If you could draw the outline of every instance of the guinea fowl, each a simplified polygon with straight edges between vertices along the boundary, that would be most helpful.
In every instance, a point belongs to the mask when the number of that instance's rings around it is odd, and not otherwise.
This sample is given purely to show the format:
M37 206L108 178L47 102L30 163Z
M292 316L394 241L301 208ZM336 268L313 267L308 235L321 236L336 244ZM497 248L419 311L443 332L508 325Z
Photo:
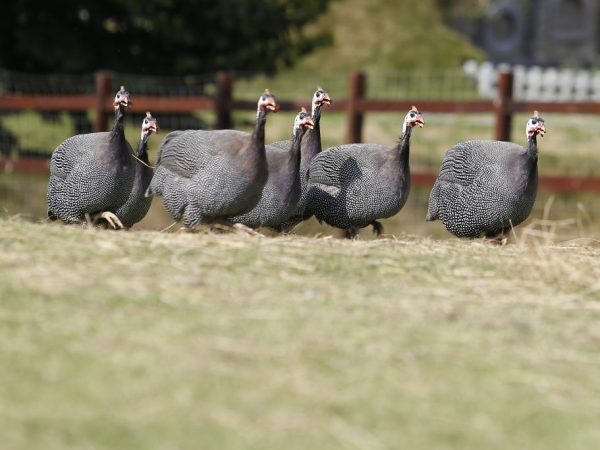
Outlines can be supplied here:
M300 195L301 184L299 171L301 158L300 149L303 136L306 130L313 127L313 120L303 107L301 112L295 117L292 138L286 150L271 145L265 146L268 169L268 178L264 187L258 203L250 210L229 219L232 223L240 223L250 228L267 227L275 227L283 222L295 208Z
M149 164L148 151L148 141L151 134L159 131L156 119L152 117L151 113L147 112L145 117L142 122L142 127L140 140L136 153L135 175L131 191L127 200L115 213L120 220L124 227L129 228L144 218L148 211L151 205L152 198L145 197L145 192L151 181L153 174L153 169Z
M89 225L101 219L106 220L113 229L122 228L122 223L114 213L127 199L132 187L135 171L135 161L131 156L132 150L125 138L123 125L126 108L132 104L129 94L122 85L114 98L115 120L112 131L77 135L64 140L53 152L50 164L50 177L47 196L48 216L51 220L59 219L67 223L83 223L86 219Z
M425 124L422 115L414 106L405 117L403 124L403 134L398 144L392 148L375 144L350 144L338 146L324 151L315 157L310 167L306 214L315 215L317 219L337 228L345 229L346 238L355 238L360 228L372 225L377 237L383 233L383 227L377 219L390 217L398 212L405 205L410 189L409 147L412 128L416 125L421 127Z
M448 231L459 237L468 237L472 238L484 236L497 243L505 243L509 231L528 217L535 201L538 183L537 163L538 159L537 142L537 135L544 136L545 132L544 121L536 111L526 124L527 148L511 142L476 140L459 143L448 151L442 163L439 174L431 191L426 221L440 219Z
M315 156L319 154L322 149L321 142L320 125L321 109L324 104L328 105L332 103L330 95L319 86L312 97L312 109L311 113L314 124L313 128L306 132L301 144L300 175L300 196L295 208L287 219L281 223L273 227L278 231L288 232L299 223L309 218L304 214L307 196L308 177L310 165ZM289 149L291 145L291 141L287 140L273 143L268 147L277 147L283 150Z
M264 141L265 137L265 125L268 112L277 110L278 106L273 95L267 89L258 100L256 125L252 134L234 130L216 130L212 131L196 130L178 131L168 134L161 147L154 176L146 195L162 195L165 207L174 220L183 220L186 228L193 228L201 224L219 224L234 225L226 219L240 214L254 207L259 199L268 175Z

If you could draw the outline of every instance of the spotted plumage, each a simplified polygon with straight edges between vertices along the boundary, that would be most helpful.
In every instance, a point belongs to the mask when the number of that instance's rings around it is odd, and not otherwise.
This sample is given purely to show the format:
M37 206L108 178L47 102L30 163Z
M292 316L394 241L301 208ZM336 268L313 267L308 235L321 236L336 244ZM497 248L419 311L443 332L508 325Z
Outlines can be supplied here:
M527 148L510 142L476 140L459 143L448 151L442 163L439 175L431 191L426 221L440 219L447 229L456 236L473 238L483 236L492 238L505 236L510 229L524 221L529 215L535 201L538 186L537 153L537 134L543 136L545 132L545 121L535 112L527 123L526 132L528 144Z
M289 217L295 209L301 192L300 173L300 148L303 136L306 130L313 127L313 121L309 114L303 109L295 118L293 130L293 139L289 143L289 147L285 150L278 147L270 146L265 147L266 151L268 168L268 177L258 203L251 209L239 215L234 216L229 219L232 223L240 223L251 228L266 227L276 227Z
M221 130L209 131L199 130L177 131L169 134L161 146L154 176L146 195L163 195L164 205L171 216L176 220L183 220L186 227L191 228L203 224L226 222L229 217L242 213L254 207L258 201L268 175L264 141L266 119L268 112L278 108L274 97L266 90L258 102L256 126L252 134L231 130Z
M50 164L50 176L47 196L48 216L52 221L58 219L68 223L81 223L85 221L86 215L91 216L105 212L115 212L127 199L132 186L135 172L135 161L132 157L132 150L125 138L123 126L125 108L131 104L129 93L122 86L114 99L115 121L112 131L79 135L71 137L62 142L53 152Z
M384 229L377 219L390 217L398 212L405 205L410 189L409 148L411 132L415 125L423 126L423 119L421 114L414 106L405 117L403 127L403 135L398 145L391 148L382 145L370 144L353 144L343 145L326 150L315 157L310 167L306 210L305 214L313 214L319 221L323 221L332 226L346 230L346 237L354 237L360 228L372 225L379 236Z
M151 134L158 132L158 125L156 119L152 117L150 112L147 112L145 117L142 122L142 128L140 140L136 153L135 175L131 191L126 202L116 211L116 215L121 221L124 227L129 228L144 218L150 208L152 199L151 197L146 197L145 193L151 181L153 174L153 170L149 163L148 152L148 141Z

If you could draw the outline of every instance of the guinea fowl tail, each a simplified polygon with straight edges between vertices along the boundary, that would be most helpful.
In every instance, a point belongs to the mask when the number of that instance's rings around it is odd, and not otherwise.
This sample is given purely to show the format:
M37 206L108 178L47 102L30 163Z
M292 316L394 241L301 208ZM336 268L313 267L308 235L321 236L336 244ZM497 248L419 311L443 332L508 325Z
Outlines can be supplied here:
M378 237L382 236L384 232L384 228L382 224L381 223L377 221L374 221L370 224L373 228L373 233Z

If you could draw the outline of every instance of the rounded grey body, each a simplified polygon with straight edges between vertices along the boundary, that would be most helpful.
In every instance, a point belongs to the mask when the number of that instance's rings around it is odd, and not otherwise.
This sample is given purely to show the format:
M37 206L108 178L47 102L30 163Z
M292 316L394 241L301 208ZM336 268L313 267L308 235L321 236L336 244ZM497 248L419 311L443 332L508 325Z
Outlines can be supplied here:
M170 133L161 146L154 177L150 185L150 193L163 196L165 208L175 220L183 219L186 226L193 227L202 223L211 223L221 221L250 209L255 206L258 201L267 178L267 166L263 143L255 142L254 135L234 130L219 130L213 131L189 130Z
M111 132L103 132L72 136L62 142L53 152L50 164L50 176L47 196L48 216L53 219L59 219L69 223L84 222L86 213L92 214L105 211L114 212L126 202L132 187L135 171L135 160L131 157L132 150L122 134Z
M401 151L397 148L389 148L382 145L368 144L348 144L325 150L314 158L310 167L307 198L306 214L313 215L319 220L337 228L346 229L361 228L370 224L377 219L390 217L399 212L406 202L410 189L410 173L408 165L408 149Z
M443 161L437 178L431 192L426 220L430 221L440 219L448 231L459 237L496 236L523 222L530 214L536 198L538 182L537 161L537 150L530 145L528 149L511 142L473 140L459 143L448 151Z

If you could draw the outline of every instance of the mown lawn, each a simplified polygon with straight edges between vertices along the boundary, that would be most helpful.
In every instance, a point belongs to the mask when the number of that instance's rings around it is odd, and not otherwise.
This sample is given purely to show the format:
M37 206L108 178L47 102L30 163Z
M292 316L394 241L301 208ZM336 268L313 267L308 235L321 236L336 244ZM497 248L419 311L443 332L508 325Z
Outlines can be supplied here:
M474 241L438 240L403 235L396 239L352 242L304 237L255 238L237 235L98 231L0 218L0 433L3 449L169 449L174 448L333 449L508 449L588 449L600 446L600 247L596 240L538 241L519 235L519 243L500 248Z

